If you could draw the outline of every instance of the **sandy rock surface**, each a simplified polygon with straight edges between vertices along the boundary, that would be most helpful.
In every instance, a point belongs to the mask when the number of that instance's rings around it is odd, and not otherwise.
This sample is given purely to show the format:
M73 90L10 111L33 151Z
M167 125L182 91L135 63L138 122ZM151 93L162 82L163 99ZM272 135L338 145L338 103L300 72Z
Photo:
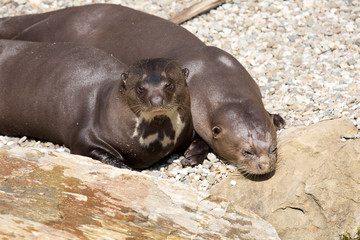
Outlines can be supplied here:
M59 153L47 149L14 147L10 149L0 149L0 164L7 167L0 168L0 239L7 239L187 239L268 239L279 240L278 235L273 227L253 213L242 208L235 207L227 200L191 189L180 183L173 183L138 172L116 168L85 157Z

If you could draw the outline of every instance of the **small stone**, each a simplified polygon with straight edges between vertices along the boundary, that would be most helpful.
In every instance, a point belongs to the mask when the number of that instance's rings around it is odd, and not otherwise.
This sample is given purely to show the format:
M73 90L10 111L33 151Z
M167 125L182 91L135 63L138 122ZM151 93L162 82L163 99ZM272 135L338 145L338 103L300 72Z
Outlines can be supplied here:
M211 166L212 165L210 161L205 159L202 165L205 169L209 169Z
M219 169L222 164L220 161L219 159L219 161L212 164L212 168L215 168L216 170L220 170Z
M26 0L15 0L16 3L20 5L27 3L26 2Z
M1 143L6 144L6 141L7 143L6 137L2 136L0 136L0 142L3 142Z
M228 35L233 31L229 28L226 27L222 29L222 30L224 34L224 35Z
M20 143L21 148L22 147L26 147L28 144L29 143L28 140L23 141L25 142Z
M61 152L65 152L65 149L63 148L58 148L54 151Z
M175 171L179 169L179 166L177 164L173 163L174 164L169 165L167 169L167 171L171 171L175 170Z
M207 180L211 186L212 185L215 183L216 179L216 174L217 173L213 172L211 173L207 176Z
M360 46L360 38L359 38L355 40L355 46L356 44L359 48Z
M218 162L219 160L214 153L208 153L207 158L209 160L211 161L209 162L215 163L213 162Z
M182 182L184 184L188 185L191 181L190 177L188 176L186 177L185 178Z
M198 165L195 171L197 175L198 174L201 174L203 169L202 165Z
M161 178L164 179L168 179L168 176L166 172L161 172Z
M168 172L167 173L168 177L174 177L178 174L177 173L176 171L170 171Z
M161 177L161 173L158 171L149 171L147 174L151 176L156 177L156 178Z
M203 177L207 177L208 175L208 173L206 172L202 172L201 175Z
M8 146L12 146L15 145L15 142L13 141L9 141L5 144Z
M346 24L345 27L346 31L350 33L352 33L354 31L355 27L353 23L354 22L350 22Z
M294 42L295 40L299 38L299 36L297 35L290 35L288 38L290 42Z
M190 179L195 179L196 174L194 173L190 173L189 176Z
M344 134L340 136L341 138L346 139L353 139L357 138L356 135L352 134Z
M227 166L223 165L221 166L220 166L219 170L221 171L219 172L223 174L227 172Z
M294 66L300 66L302 63L302 59L303 58L299 57L298 58L297 57L293 63Z
M234 180L231 180L230 184L233 186L234 186L238 183Z
M202 170L202 174L203 173L209 174L210 173L210 169L203 168L205 169Z
M355 65L356 64L356 60L354 59L349 59L347 62L348 65Z
M41 0L29 0L30 3L35 5L38 6L41 4Z
M185 168L180 170L179 169L178 173L181 177L181 178L185 177L188 173L188 170Z
M184 178L179 174L175 176L175 180L178 181L179 181Z
M178 165L181 165L181 160L183 159L175 159L177 160L173 160L173 164L174 163Z
M26 141L27 137L25 136L23 136L23 137L19 139L18 144L20 144Z
M202 180L200 186L204 187L208 187L209 185L208 181L206 180Z

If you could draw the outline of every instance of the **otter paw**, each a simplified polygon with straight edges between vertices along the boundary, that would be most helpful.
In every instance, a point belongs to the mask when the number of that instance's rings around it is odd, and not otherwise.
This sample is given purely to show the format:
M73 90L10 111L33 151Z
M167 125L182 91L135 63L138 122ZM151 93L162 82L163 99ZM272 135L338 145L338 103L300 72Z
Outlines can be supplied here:
M185 152L184 157L185 157L181 162L182 165L185 166L193 166L202 163L206 157L209 151L209 148L207 144L201 139L195 139L191 144L187 150Z

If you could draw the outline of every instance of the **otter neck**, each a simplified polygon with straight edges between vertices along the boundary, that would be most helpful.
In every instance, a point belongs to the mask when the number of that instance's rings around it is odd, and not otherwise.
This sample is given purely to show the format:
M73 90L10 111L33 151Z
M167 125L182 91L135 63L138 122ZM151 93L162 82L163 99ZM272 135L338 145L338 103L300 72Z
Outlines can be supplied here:
M181 133L185 127L185 121L181 117L179 112L176 107L161 114L155 114L147 112L140 113L136 118L136 124L134 132L132 136L134 138L138 138L138 140L143 147L147 148L155 144L164 148L175 145Z
M102 129L108 131L113 135L117 131L123 131L121 127L128 124L123 122L124 118L119 117L122 115L127 115L131 114L134 115L131 110L123 106L126 101L124 98L124 94L120 91L121 88L120 83L112 82L103 87L97 98L97 106L99 114L97 116L96 121L102 122L106 121L106 124L101 124L102 127L108 127L108 129Z

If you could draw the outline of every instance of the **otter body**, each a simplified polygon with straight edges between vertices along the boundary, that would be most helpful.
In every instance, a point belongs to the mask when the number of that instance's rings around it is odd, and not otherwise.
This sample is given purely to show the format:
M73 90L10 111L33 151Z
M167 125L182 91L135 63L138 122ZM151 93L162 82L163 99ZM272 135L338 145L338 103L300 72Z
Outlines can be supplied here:
M170 153L183 150L190 144L193 133L190 109L189 93L186 84L187 69L181 69L176 62L166 59L153 59L141 60L129 68L115 58L100 50L70 43L35 43L7 40L0 40L0 134L16 136L28 136L67 145L73 153L87 156L118 167L141 169L148 167ZM140 87L145 91L140 94L135 90Z

